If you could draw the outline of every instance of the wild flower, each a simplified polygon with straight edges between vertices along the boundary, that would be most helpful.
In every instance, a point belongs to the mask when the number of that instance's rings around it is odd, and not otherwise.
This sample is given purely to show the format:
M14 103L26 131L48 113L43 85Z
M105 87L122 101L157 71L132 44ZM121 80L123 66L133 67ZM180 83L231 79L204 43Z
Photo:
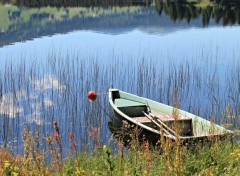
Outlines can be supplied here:
M99 133L100 129L98 128L93 128L91 132L90 131L89 136L93 138L94 146L96 148L100 148L101 144L100 139L100 131Z
M4 167L5 169L9 168L10 164L11 165L9 161L5 161Z
M61 148L62 148L62 144L60 136L60 133L57 121L53 118L53 124L55 131L53 134L53 136L55 139L57 143L60 147Z
M107 146L105 145L103 145L103 151L106 152L107 148Z
M84 174L85 172L85 170L79 167L77 167L76 170L75 174L79 175L80 174Z
M48 143L50 146L50 152L52 155L53 156L52 161L53 166L54 166L60 171L62 170L62 166L61 162L60 158L61 160L60 156L61 156L57 149L55 148L54 143L51 137L51 135L50 137L47 133L46 135L46 139Z
M77 145L74 139L74 133L69 131L68 129L69 142L70 142L71 149L76 155L77 153Z

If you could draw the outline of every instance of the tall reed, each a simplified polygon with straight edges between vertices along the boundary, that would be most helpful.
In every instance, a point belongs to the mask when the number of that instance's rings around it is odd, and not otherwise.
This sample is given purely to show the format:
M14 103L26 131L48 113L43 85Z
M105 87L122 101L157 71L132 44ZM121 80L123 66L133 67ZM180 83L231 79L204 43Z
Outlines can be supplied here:
M30 131L34 131L39 128L39 136L44 136L47 134L54 134L60 146L67 146L68 149L64 148L62 152L63 157L68 155L71 148L77 151L88 149L89 151L97 145L101 147L100 143L107 144L111 134L108 128L109 115L105 114L105 110L110 116L112 112L109 106L107 92L111 84L117 88L164 103L171 105L175 104L172 95L177 95L179 102L179 108L183 109L208 119L214 116L214 122L222 125L227 124L228 127L233 129L239 126L240 121L239 116L239 96L240 68L238 64L226 66L225 70L220 70L215 64L215 58L209 55L206 59L206 65L195 64L195 61L183 61L175 64L173 63L163 64L150 58L144 57L129 61L113 56L112 60L105 62L101 62L95 55L80 55L77 53L69 53L65 55L60 52L53 51L49 53L48 60L43 62L36 60L27 62L23 60L18 64L10 63L6 63L5 67L0 73L0 127L1 131L0 138L0 144L6 148L9 147L17 148L14 152L15 154L23 152L21 134L24 124L24 118ZM97 102L89 102L86 96L89 90L94 90L99 93ZM47 138L39 137L39 147L47 151L49 142L45 140ZM89 134L93 129L97 129L98 137L101 141L95 141ZM52 125L52 116L57 121L58 129L63 134L60 136ZM69 135L68 131L75 135L73 140L73 135Z

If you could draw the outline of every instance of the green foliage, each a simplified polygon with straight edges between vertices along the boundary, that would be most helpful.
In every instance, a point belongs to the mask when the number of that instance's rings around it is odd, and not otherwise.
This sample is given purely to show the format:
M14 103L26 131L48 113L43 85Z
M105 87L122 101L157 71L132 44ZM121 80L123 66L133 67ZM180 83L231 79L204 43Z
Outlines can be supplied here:
M238 143L233 144L226 140L227 141L217 142L207 145L200 144L195 146L187 147L183 146L177 147L175 143L167 143L168 148L164 148L160 153L160 148L150 149L150 146L146 143L140 145L136 148L132 149L131 147L124 152L124 157L114 152L112 148L105 145L101 148L94 149L90 154L84 151L76 155L66 158L63 162L63 167L60 169L51 168L52 163L49 163L49 166L45 164L40 164L31 159L31 155L14 157L6 152L7 151L0 150L0 175L22 175L23 173L27 173L31 175L42 173L42 175L86 175L90 176L101 175L115 175L119 176L126 175L197 175L236 175L240 169L240 144ZM38 157L45 158L47 154L39 153ZM31 135L26 136L24 140L27 141L27 138L32 139ZM182 162L182 164L175 162L177 161ZM31 134L25 132L23 134ZM180 151L180 155L176 154ZM177 158L178 155L182 158ZM28 142L26 145L30 145Z
M119 171L118 166L119 162L119 157L117 154L113 155L110 148L101 149L94 152L90 155L83 153L79 154L76 158L68 158L65 164L63 174L98 175L176 175L176 163L174 162L176 158L176 148L174 147L170 149L169 148L171 161L168 164L167 160L168 160L165 153L160 154L158 149L151 150L147 151L145 147L140 146L138 150L129 150L125 152L125 156L123 160L123 170ZM189 148L181 147L181 155L183 163L182 165L178 165L177 167L180 167L181 173L180 175L217 175L221 174L226 175L235 175L240 168L240 144L235 144L233 145L227 141L222 142L217 142L211 145L201 145L193 146ZM71 172L69 172L69 168L71 168ZM146 154L148 155L146 158Z

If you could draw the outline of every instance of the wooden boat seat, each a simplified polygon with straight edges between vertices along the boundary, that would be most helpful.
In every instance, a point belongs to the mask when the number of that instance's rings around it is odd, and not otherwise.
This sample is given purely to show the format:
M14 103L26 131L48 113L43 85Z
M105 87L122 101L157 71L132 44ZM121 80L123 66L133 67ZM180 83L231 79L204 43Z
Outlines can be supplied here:
M115 99L114 102L115 104L118 108L120 110L124 113L130 117L139 117L144 116L143 111L146 112L147 110L147 106L143 103L130 100L126 99L118 98L120 99Z
M179 127L180 129L179 133L181 134L179 135L186 136L191 136L193 135L192 120L192 119L185 116L181 114L178 114L178 116L176 120L177 120L175 125L175 119L173 115L171 114L172 115L162 114L161 115L157 114L159 115L153 117L158 118L162 121L169 127L174 130L175 127Z
M143 103L139 103L141 102L132 101L127 99L118 98L120 99L115 99L115 102L114 100L115 105L119 108L124 107L128 107L143 106L147 106Z
M134 117L132 118L138 122L143 123L151 123L152 121L148 118L146 116L143 116L139 117Z
M192 124L192 119L186 118L184 115L183 117L178 119L175 125L174 118L170 115L162 115L161 119L170 129L175 130L176 130L175 127L180 128L179 134L183 136L191 136L193 135ZM146 116L143 116L139 117L133 117L133 119L140 123L142 123L148 126L152 127L156 129L158 129L156 125L148 118ZM157 118L159 118L158 116Z

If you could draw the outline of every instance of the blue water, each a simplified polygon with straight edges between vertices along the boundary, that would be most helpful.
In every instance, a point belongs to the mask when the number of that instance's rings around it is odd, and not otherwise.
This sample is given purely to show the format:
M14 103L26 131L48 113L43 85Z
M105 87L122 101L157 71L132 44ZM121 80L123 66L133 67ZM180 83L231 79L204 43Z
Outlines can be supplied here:
M231 27L192 28L179 30L165 34L154 33L147 33L141 30L135 29L126 33L122 33L115 35L93 31L75 31L65 34L58 34L35 39L30 41L25 41L16 43L0 48L1 65L3 66L7 59L16 62L22 59L29 60L35 59L42 60L46 60L49 54L53 51L62 55L77 54L86 57L94 57L99 59L103 62L107 62L111 61L111 57L116 57L124 61L131 59L135 60L140 58L149 58L157 62L167 64L168 62L189 61L195 60L200 63L204 64L206 57L214 57L218 63L215 64L226 65L233 64L240 55L240 38L239 34L240 28L239 26L235 26Z
M1 105L5 104L7 108L5 114L1 110L0 131L0 146L5 139L10 146L22 148L21 134L25 120L33 131L39 126L41 135L53 133L52 118L56 118L63 133L62 138L65 145L69 146L69 139L66 131L69 130L74 132L79 149L90 148L95 144L89 134L93 128L98 128L102 144L108 143L111 134L107 126L108 118L104 111L99 110L99 104L109 113L111 113L106 94L100 95L98 99L99 103L90 102L86 98L87 92L94 89L99 93L105 93L112 83L114 87L172 105L172 97L174 93L174 81L175 75L183 64L183 73L189 68L189 83L184 82L182 90L178 90L181 108L208 118L213 114L219 114L219 110L224 113L224 109L228 104L235 105L235 115L239 114L237 109L239 101L238 88L238 82L240 50L240 27L236 25L232 26L211 25L207 27L203 27L189 24L183 28L181 24L186 25L186 22L172 22L172 27L168 29L164 24L156 30L150 29L148 25L132 27L122 30L111 28L102 30L95 28L89 29L71 30L66 33L58 33L13 43L0 47L0 63L1 82L3 86L2 93L6 100L1 99ZM19 96L16 100L12 97L17 89ZM41 146L46 148L46 141L42 138ZM25 67L25 72L19 71L22 63ZM239 125L239 117L234 120L235 125ZM221 123L222 117L217 117L216 122ZM22 74L23 79L21 83L17 81ZM140 73L149 74L149 79ZM234 101L228 97L234 97ZM17 112L11 112L12 108ZM12 132L8 134L10 128ZM10 126L6 127L7 122Z

